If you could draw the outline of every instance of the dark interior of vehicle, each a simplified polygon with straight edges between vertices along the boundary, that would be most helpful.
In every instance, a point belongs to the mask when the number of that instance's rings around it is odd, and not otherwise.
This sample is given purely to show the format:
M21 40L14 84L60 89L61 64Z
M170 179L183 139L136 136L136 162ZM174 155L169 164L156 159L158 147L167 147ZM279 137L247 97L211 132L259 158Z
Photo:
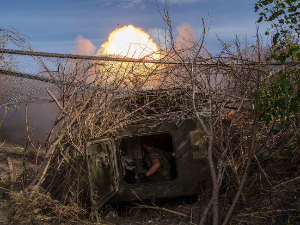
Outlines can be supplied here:
M153 147L158 148L164 151L165 155L169 161L171 165L171 175L172 179L175 179L177 175L175 157L175 151L173 145L173 140L172 136L168 133L158 133L154 134L141 136L128 137L121 139L120 144L120 152L122 168L123 178L126 183L131 184L140 183L139 179L133 178L137 175L141 173L146 173L149 169L144 161L147 156L147 151L142 147L144 143L152 143Z

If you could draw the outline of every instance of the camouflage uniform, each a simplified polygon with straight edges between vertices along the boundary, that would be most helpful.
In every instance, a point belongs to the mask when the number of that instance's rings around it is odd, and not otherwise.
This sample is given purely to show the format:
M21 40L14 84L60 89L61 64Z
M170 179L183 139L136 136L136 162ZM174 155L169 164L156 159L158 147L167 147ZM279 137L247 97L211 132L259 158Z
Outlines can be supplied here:
M148 153L148 154L146 158L146 162L150 169L152 167L154 163L152 162L156 159L159 159L161 166L160 166L155 174L157 173L166 179L171 179L171 175L170 171L171 167L170 161L168 159L166 155L167 154L163 152L163 150L153 147Z

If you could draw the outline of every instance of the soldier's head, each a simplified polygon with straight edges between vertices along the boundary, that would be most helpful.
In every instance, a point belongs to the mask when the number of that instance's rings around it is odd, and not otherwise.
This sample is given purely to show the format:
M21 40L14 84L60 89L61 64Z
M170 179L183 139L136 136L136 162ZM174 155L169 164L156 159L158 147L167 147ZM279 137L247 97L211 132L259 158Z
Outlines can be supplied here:
M142 145L145 150L150 151L153 147L153 141L151 140L146 140L142 142Z

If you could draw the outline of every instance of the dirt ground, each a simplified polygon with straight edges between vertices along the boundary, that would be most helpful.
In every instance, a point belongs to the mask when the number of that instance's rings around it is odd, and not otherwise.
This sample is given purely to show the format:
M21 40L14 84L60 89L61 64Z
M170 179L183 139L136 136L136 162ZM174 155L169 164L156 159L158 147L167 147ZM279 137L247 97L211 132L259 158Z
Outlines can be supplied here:
M197 224L199 216L199 203L196 196L187 196L189 197L184 197L172 199L167 199L156 201L154 206L152 202L145 202L144 201L145 205L140 202L132 203L128 203L120 206L112 205L107 205L103 210L103 216L102 220L104 223L124 225L135 224Z
M29 146L18 144L13 143L9 141L0 140L0 204L0 224L6 223L11 224L12 219L9 205L10 197L9 195L10 191L16 192L20 192L24 189L26 180L28 182L36 173L41 163L42 157L41 151L38 152Z
M14 189L13 190L17 191L23 188L24 183L20 183L21 178L23 178L23 181L29 178L28 176L31 176L35 174L40 166L43 155L42 150L34 150L29 144L28 146L19 144L15 144L11 142L3 141L0 140L0 187L7 186L8 184L12 185L9 187ZM26 175L28 177L22 177Z

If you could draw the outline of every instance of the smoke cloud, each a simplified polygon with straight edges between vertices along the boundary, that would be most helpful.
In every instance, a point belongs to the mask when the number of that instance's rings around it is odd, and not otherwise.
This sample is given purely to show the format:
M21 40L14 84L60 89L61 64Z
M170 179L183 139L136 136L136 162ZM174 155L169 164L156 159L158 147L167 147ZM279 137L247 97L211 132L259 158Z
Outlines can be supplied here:
M91 41L83 37L83 35L78 35L75 41L75 51L74 49L73 54L84 55L95 55L96 48L97 47L93 45Z
M176 30L178 33L178 35L175 41L175 43L178 49L184 49L191 48L197 40L197 36L196 32L192 26L188 23L184 23L181 25L177 26Z
M31 135L34 141L37 140L42 143L46 140L47 136L51 129L54 121L59 110L55 103L29 103L27 109L28 107L28 113L27 117ZM2 124L0 127L0 140L9 141L18 144L22 144L26 143L27 139L27 135L25 123L25 104L20 104L19 109L9 110L6 115ZM0 108L0 119L4 114L4 108Z

